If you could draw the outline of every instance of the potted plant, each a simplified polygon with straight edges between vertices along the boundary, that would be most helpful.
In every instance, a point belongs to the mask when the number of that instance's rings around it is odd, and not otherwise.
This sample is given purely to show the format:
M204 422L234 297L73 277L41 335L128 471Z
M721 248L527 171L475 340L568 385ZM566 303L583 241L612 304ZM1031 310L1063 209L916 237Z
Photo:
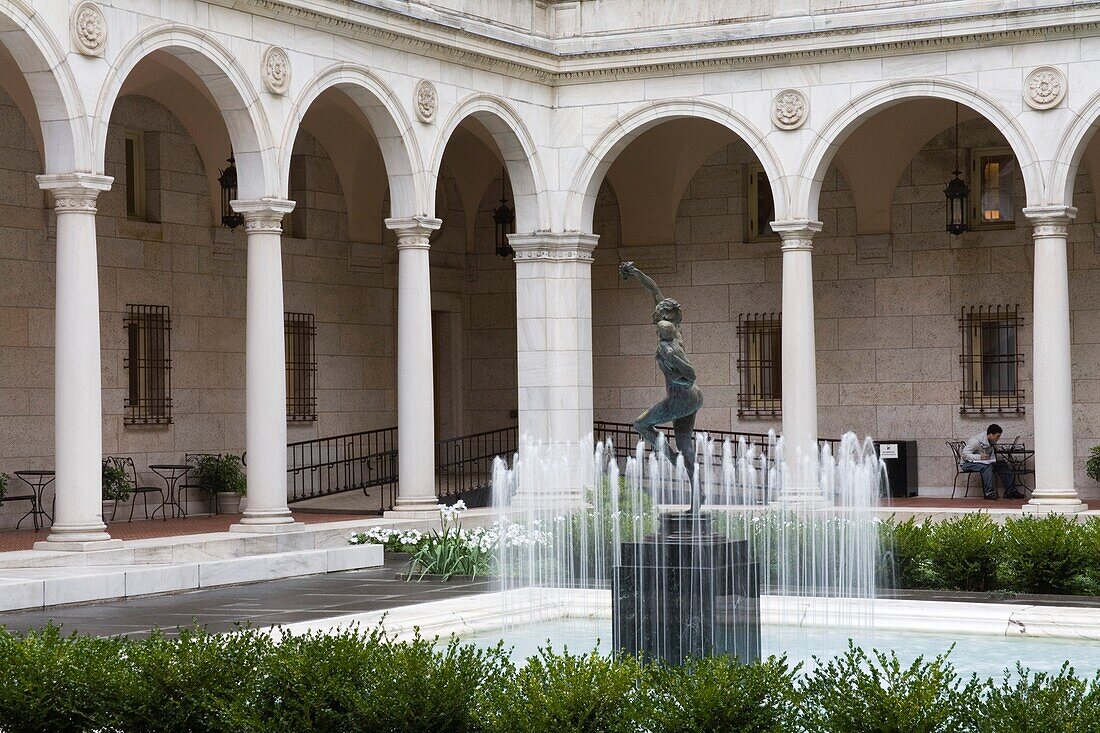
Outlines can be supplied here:
M1096 481L1100 482L1100 446L1094 446L1091 450L1090 455L1086 463L1086 472L1089 477Z
M110 463L104 463L102 470L102 515L105 519L109 510L113 521L118 501L126 501L130 496L130 485L125 472L121 467Z
M233 454L223 455L204 455L199 458L196 467L197 481L209 491L217 495L218 512L225 514L236 514L240 512L241 497L246 493L246 480L241 457Z
M10 477L4 473L0 473L0 504L2 504L7 491L8 483Z

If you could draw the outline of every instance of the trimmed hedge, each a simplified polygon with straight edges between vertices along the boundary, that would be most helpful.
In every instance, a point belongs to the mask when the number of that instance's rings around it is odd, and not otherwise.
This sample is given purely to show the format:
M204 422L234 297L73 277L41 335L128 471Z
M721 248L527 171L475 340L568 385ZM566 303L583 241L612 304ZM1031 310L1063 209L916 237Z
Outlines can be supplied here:
M974 591L1004 591L1021 593L1097 595L1100 590L1100 518L1093 517L1082 523L1061 515L1012 517L1000 526L983 513L974 513L950 520L918 523L913 519L902 522L888 520L879 525L883 548L881 574L884 585L897 588Z
M724 658L695 660L681 667L642 664L632 658L615 660L595 654L573 655L545 650L518 668L501 646L482 651L455 641L440 646L428 639L393 644L377 631L275 638L255 630L220 636L191 631L174 640L158 634L147 640L62 635L55 626L18 636L0 629L0 732L285 731L363 731L371 733L456 732L643 733L647 732L830 733L1072 733L1100 730L1100 678L1080 679L1067 667L1057 674L1034 674L1021 669L998 680L961 679L945 656L902 664L893 654L867 653L855 647L804 675L779 657L746 666Z

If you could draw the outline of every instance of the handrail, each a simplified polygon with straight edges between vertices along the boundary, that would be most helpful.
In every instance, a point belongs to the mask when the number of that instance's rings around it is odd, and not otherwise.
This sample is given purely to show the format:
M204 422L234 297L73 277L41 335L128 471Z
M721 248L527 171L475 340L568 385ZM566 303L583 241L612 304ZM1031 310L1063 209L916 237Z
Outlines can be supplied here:
M288 502L294 502L347 491L377 489L381 492L379 509L383 511L392 508L396 499L398 480L398 455L397 426L288 443ZM518 427L511 426L437 441L435 447L435 459L437 474L437 495L443 498L486 491L490 485L493 461L498 456L508 458L518 450ZM639 438L631 424L606 421L593 421L594 441L612 440L617 460L632 456ZM713 430L704 432L717 439L736 442L741 439L755 443L765 454L770 435L734 431Z

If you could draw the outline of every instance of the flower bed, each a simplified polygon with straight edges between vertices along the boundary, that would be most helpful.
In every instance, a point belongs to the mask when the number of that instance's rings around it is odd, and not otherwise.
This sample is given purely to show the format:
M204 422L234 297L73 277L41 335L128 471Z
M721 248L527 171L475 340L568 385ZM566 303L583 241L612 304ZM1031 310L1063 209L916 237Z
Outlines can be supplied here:
M428 639L391 643L380 631L282 637L252 630L221 636L185 631L178 640L157 634L146 640L63 635L54 627L20 636L0 630L0 660L5 674L0 689L0 729L9 733L207 731L271 732L353 731L487 733L638 733L676 731L734 731L744 733L1028 733L1073 733L1100 730L1100 678L1082 679L1067 668L1052 676L1019 670L998 680L963 679L944 656L903 665L892 654L866 653L856 647L804 674L777 657L747 666L722 658L695 661L683 666L645 665L630 657L615 659L597 654L571 655L547 650L516 666L501 647L481 651L453 640L441 646Z

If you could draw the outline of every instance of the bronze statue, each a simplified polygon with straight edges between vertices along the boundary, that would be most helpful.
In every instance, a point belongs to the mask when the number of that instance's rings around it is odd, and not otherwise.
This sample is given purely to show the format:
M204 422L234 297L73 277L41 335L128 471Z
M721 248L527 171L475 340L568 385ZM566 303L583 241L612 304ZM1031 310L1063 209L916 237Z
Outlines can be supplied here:
M692 483L691 510L697 513L701 504L701 498L694 489L695 445L693 433L696 415L703 403L702 391L696 386L696 371L687 356L679 326L682 321L682 312L678 302L663 295L654 281L634 266L633 262L623 262L618 269L623 280L633 277L653 296L655 305L652 317L659 339L655 358L665 378L667 394L665 398L645 412L634 421L634 428L653 450L659 450L657 425L672 422L676 448L683 457L689 479ZM675 464L676 457L665 443L664 456Z

